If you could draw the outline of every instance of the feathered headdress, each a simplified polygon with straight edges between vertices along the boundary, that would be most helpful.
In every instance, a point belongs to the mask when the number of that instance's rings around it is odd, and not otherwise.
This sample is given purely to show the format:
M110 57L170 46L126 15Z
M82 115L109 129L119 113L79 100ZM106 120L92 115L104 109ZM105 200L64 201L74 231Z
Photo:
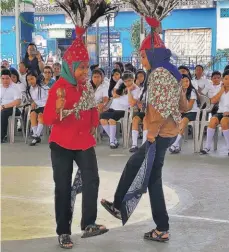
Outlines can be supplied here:
M130 4L135 11L145 17L146 22L150 25L151 29L151 34L152 35L148 36L147 45L145 43L145 49L149 49L150 43L151 45L151 50L155 47L163 47L163 43L160 38L160 37L156 32L155 34L155 29L159 27L160 26L160 22L163 18L167 16L169 12L173 10L179 3L179 1L177 0L123 0L123 2L126 2Z
M61 8L67 13L72 20L75 25L79 27L86 28L90 26L94 23L100 18L116 11L117 7L116 6L112 6L110 5L110 1L102 0L56 0L56 1Z
M101 17L108 15L117 11L117 6L110 6L109 1L103 0L55 0L58 4L69 16L72 20L76 27L76 38L73 43L66 51L64 54L62 63L62 69L61 76L65 79L70 83L77 86L77 81L75 80L74 73L76 69L82 61L89 61L89 55L86 47L83 41L82 36L86 32L87 28L97 21Z

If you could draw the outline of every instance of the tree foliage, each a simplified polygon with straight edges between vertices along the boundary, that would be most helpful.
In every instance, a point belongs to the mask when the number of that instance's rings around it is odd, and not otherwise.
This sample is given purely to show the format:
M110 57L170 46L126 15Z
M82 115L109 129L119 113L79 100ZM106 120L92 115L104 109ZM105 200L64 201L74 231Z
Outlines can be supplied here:
M14 8L15 4L15 0L2 0L1 3L1 11L12 11Z
M140 35L141 25L140 20L138 20L132 25L131 30L131 42L134 48L134 51L137 52L138 52L140 45ZM146 36L146 30L144 30L145 34Z

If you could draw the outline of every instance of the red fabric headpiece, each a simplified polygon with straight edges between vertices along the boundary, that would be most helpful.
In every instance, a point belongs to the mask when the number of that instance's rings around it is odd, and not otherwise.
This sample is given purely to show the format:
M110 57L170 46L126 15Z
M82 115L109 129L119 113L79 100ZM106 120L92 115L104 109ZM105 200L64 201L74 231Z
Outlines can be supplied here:
M80 27L76 27L76 38L72 44L66 51L63 56L63 60L66 61L69 66L71 66L73 62L88 61L89 61L89 55L86 47L83 41L82 37L86 30L86 29Z
M150 33L143 41L140 47L139 51L145 50L149 50L152 49L152 41L151 39L152 37ZM154 39L154 48L165 48L165 47L164 43L160 37L160 35L156 32L153 33ZM146 22L153 28L158 28L160 25L160 21L159 21L154 18L149 17L145 17Z

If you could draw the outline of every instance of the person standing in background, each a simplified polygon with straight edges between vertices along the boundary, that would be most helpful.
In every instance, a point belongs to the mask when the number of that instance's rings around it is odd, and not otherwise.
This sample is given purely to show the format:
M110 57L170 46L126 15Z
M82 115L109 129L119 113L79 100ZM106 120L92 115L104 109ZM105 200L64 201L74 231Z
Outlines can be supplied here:
M33 43L29 43L28 48L27 46L27 51L23 60L28 69L28 70L32 71L36 71L39 76L43 71L45 64L40 52L37 49L36 45Z

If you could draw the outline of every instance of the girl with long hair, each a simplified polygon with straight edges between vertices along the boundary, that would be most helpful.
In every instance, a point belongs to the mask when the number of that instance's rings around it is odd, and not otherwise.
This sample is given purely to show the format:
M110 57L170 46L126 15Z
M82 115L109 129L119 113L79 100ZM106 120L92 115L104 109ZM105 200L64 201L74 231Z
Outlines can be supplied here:
M108 94L110 98L113 97L114 91L115 91L114 88L119 80L121 79L122 73L119 69L113 69L112 73L111 74L110 83L109 87Z
M184 133L185 129L190 121L195 121L196 119L197 113L199 110L199 103L198 94L196 90L192 84L192 82L189 76L184 74L182 76L182 86L183 90L186 94L186 98L188 102L188 111L184 113L182 113L182 119L179 128L179 133L177 137L175 142L173 144L169 149L170 152L173 153L180 153L181 149L180 144L180 142Z
M43 128L43 113L44 109L48 96L48 88L44 86L41 85L41 82L39 77L36 72L32 71L29 71L26 76L27 86L26 92L27 98L30 101L31 105L30 120L33 133L32 138L33 138L30 144L30 146L35 146L36 144L41 142L41 138L40 138Z

